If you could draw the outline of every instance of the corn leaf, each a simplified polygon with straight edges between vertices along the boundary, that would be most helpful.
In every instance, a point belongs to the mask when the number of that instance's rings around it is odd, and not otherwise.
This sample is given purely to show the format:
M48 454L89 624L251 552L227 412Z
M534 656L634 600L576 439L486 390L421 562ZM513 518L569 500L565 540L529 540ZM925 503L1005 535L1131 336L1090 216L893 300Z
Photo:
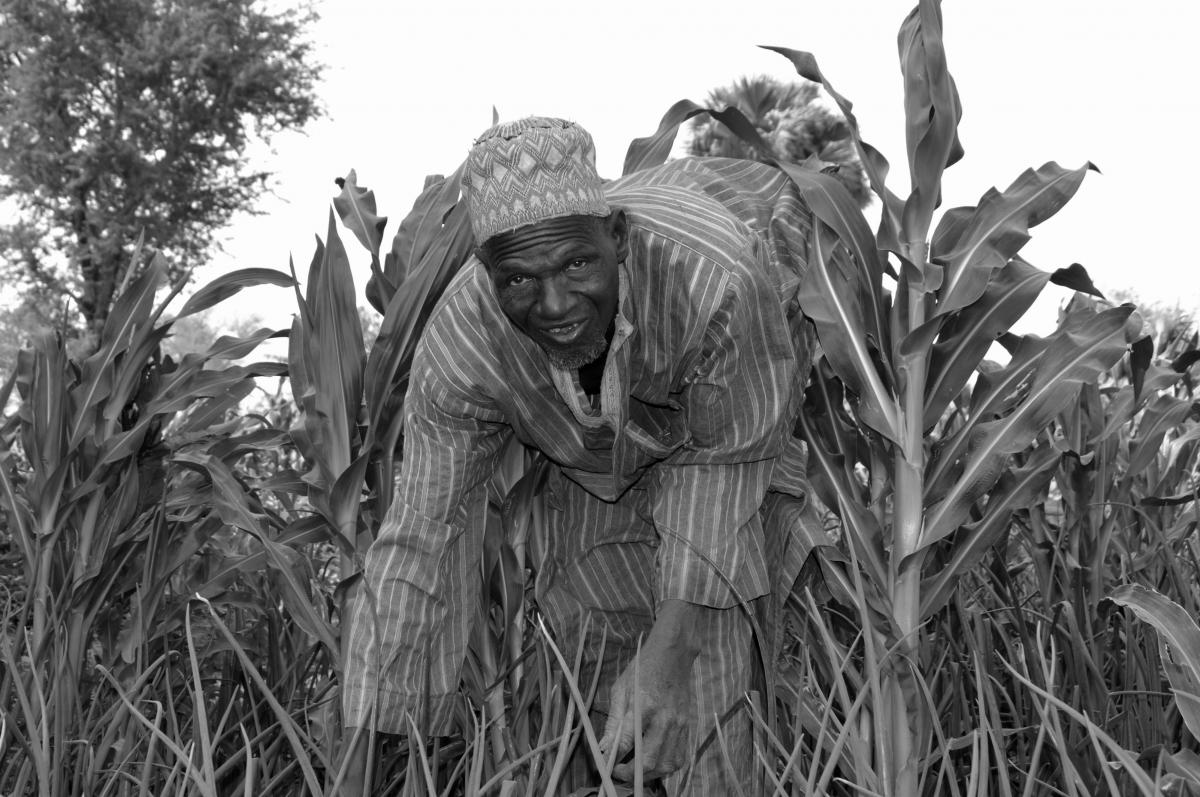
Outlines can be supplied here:
M662 165L669 156L681 125L696 116L707 113L719 121L767 158L774 152L750 121L735 107L720 109L708 108L686 99L677 102L664 114L656 132L646 137L634 139L628 148L622 172L623 176L644 169Z
M288 443L289 437L286 431L268 427L242 434L233 434L219 438L207 448L207 452L231 468L246 453L267 452L277 450Z
M315 756L322 770L328 770L331 764L319 749L312 745L305 745L301 739L296 723L289 712L280 703L241 645L221 619L208 600L198 598L207 606L214 625L224 637L241 662L244 671L256 686L278 721L278 725L291 746L307 787L311 794L322 794L321 782L314 771L310 756Z
M1200 737L1200 628L1186 610L1166 596L1150 588L1134 584L1118 586L1109 596L1112 601L1128 608L1143 621L1152 625L1158 631L1163 666L1175 696L1177 708L1193 736Z
M101 433L115 427L122 411L130 403L138 400L140 393L152 388L153 383L160 377L163 366L160 362L160 345L169 332L172 321L154 328L148 324L139 329L131 346L123 354L114 369L111 389L105 401L102 416L110 424Z
M69 445L72 449L78 446L86 434L94 428L93 408L110 396L116 376L117 360L130 346L139 330L147 328L155 292L163 279L163 265L157 257L140 277L127 287L112 309L101 336L101 347L84 362L80 381L71 391L73 417L69 437Z
M303 413L303 426L313 446L302 451L314 465L306 476L317 494L328 490L351 465L358 434L356 423L362 400L364 357L364 344L353 293L353 282L347 255L338 235L332 210L329 215L327 242L310 270L307 296L290 336L289 363L299 391L293 393ZM315 502L327 500L327 496L313 494L309 496Z
M73 395L77 387L68 388L68 363L64 349L57 335L47 332L35 336L33 352L21 352L18 364L18 386L23 400L20 412L23 419L22 441L27 458L41 466L33 472L30 487L36 495L41 479L65 458L68 450L76 448L78 443L72 444L68 426L73 414ZM79 429L80 438L87 429Z
M276 338L288 336L289 330L275 330L264 328L258 330L250 335L242 337L232 336L222 336L210 346L204 355L206 359L235 360L242 359L248 355L266 340Z
M328 501L329 520L337 532L338 541L348 555L354 556L359 510L363 489L363 480L369 464L369 458L366 453L358 455L351 465L341 473L329 492Z
M1034 373L1028 392L1010 413L996 420L965 426L958 436L971 439L971 446L956 483L945 496L928 510L919 548L923 548L954 532L966 517L972 505L990 489L1000 477L1009 456L1025 447L1038 433L1074 396L1083 382L1092 380L1118 360L1125 349L1124 325L1133 308L1124 306L1091 316L1078 326L1060 329L1051 339L1044 357Z
M1028 169L1002 193L990 188L981 198L955 249L942 257L945 273L936 312L943 315L955 312L977 300L986 289L993 272L1005 265L1029 240L1028 230L1055 214L1075 193L1087 172L1095 168L1090 162L1075 170L1067 170L1052 162L1036 170Z
M864 310L864 333L882 350L887 351L887 342L885 333L882 282L884 270L876 243L864 216L845 187L833 177L782 161L775 164L791 177L801 197L817 217L829 227L850 256L850 266L858 270L857 287Z
M821 345L836 374L859 399L859 413L865 423L889 439L900 440L898 409L894 395L877 370L869 333L874 326L869 309L862 306L864 292L860 274L845 257L834 256L819 223L813 225L808 278L801 282L798 298L803 312L815 324Z
M960 393L998 336L1008 330L1032 305L1051 276L1018 258L1014 259L994 277L981 297L954 317L942 328L939 341L933 348L930 358L923 424L927 430L935 424L951 401Z
M279 594L296 623L313 638L323 643L332 655L337 655L340 649L333 629L327 620L319 615L307 587L309 578L297 577L296 570L298 554L291 548L266 535L264 516L251 510L245 490L227 466L208 453L181 453L175 456L175 461L197 469L206 474L212 483L211 497L213 510L226 524L249 533L261 544L272 573L278 577Z
M1136 436L1130 441L1131 449L1128 465L1123 478L1124 486L1128 486L1153 464L1160 453L1165 435L1171 430L1181 425L1192 409L1192 402L1175 398L1169 395L1162 395L1155 398L1143 413L1138 424Z
M399 434L400 412L406 392L411 361L428 317L448 284L468 260L474 245L465 203L452 208L445 225L433 232L433 239L421 243L422 255L401 290L396 291L386 308L378 337L368 357L364 389L369 418L367 443L387 459L382 464L384 474L390 474L392 449Z
M943 262L945 253L951 251L957 244L969 225L975 209L973 206L962 206L949 209L943 212L930 241L930 258L936 262Z
M1145 382L1145 377L1152 364L1154 349L1154 342L1150 335L1145 335L1133 342L1130 348L1130 354L1128 360L1134 392L1134 400L1137 401L1141 397Z
M969 431L986 421L1002 417L1013 409L1027 394L1032 375L1041 362L1052 339L1031 335L1018 337L1007 334L999 339L1008 344L1011 354L1010 362L1001 368L988 361L981 368L967 408L967 416L959 431L936 446L931 469L926 478L925 502L927 506L940 499L950 487L973 439ZM1070 316L1066 321L1067 326L1083 324L1087 315Z
M1095 286L1085 268L1076 262L1067 267L1058 269L1051 274L1050 281L1055 284L1078 292L1104 299L1104 295Z
M458 218L452 220L451 213L459 204L461 178L465 166L464 162L447 178L436 176L429 178L426 186L414 203L413 207L401 222L394 236L391 251L385 258L383 271L372 275L365 290L368 300L378 312L385 313L397 289L428 257L431 249L448 234L458 237L461 233L461 224ZM467 250L474 245L472 236Z
M242 573L262 571L270 562L266 548L259 548L248 554L228 557L209 576L196 592L210 598L223 590ZM296 549L306 545L330 541L329 526L325 519L317 515L310 515L289 524L274 541L280 545Z
M800 428L809 449L809 474L824 503L835 510L841 519L845 538L851 544L874 585L887 584L882 530L877 520L865 507L853 477L847 478L847 466L842 452L829 450L821 439L808 413L802 412L799 417Z
M902 227L905 241L925 241L934 210L940 202L941 180L944 170L962 157L963 151L958 139L957 128L962 111L954 81L948 72L942 38L942 20L939 0L921 0L901 26L898 38L901 68L905 86L906 139L912 190L903 210Z
M203 311L235 295L245 288L263 285L273 285L281 287L291 287L297 284L292 276L273 269L263 268L246 268L227 273L213 280L200 289L187 300L177 316L177 319Z
M869 178L874 191L880 198L882 206L879 240L879 247L898 251L898 235L903 204L899 197L887 188L885 183L889 168L888 160L877 150L862 140L857 120L852 109L852 103L837 91L821 71L814 56L810 53L782 47L766 46L765 49L778 53L788 59L801 77L820 84L834 101L845 118L860 159Z
M356 172L352 169L344 180L340 182L341 191L333 200L333 205L342 222L377 261L382 242L383 231L387 222L387 217L377 215L375 197L373 191L358 185Z
M1193 793L1196 788L1200 788L1200 755L1190 750L1184 749L1172 754L1163 756L1162 761L1167 772L1184 781L1178 786L1177 791L1170 791L1164 788L1162 794L1186 794ZM1185 789L1184 784L1192 789Z
M947 561L939 566L934 574L926 578L921 590L922 598L921 616L926 619L939 610L951 598L961 576L979 563L996 542L1009 531L1013 512L1029 507L1045 489L1054 475L1054 468L1062 455L1050 445L1041 445L1032 451L1031 455L1022 466L1004 473L995 489L989 493L984 515L979 521L962 527Z

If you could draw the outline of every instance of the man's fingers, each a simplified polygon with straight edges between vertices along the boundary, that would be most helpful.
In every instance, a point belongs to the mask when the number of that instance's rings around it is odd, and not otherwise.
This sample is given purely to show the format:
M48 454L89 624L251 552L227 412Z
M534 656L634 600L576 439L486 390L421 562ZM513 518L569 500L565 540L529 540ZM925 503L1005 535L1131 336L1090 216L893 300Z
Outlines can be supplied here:
M648 779L664 778L682 768L689 759L690 753L689 743L690 733L686 726L673 724L666 727L653 722L643 736L639 749L643 774ZM634 774L634 760L613 766L612 774L615 779L626 782L632 781ZM614 760L621 760L632 747L632 728L629 733L621 733L622 740L629 740Z
M616 741L615 749L611 747L606 748L602 743L601 748L608 756L608 761L615 762L620 762L632 751L634 743L633 719L631 714L624 714L624 721L619 723L617 730L615 731ZM633 765L631 761L626 763L615 763L612 770L612 774L615 779L622 781L630 781L633 776Z
M677 726L669 744L660 762L659 769L659 776L665 776L680 770L690 758L691 751L690 746L690 727L685 726Z
M619 741L618 733L624 734L626 729L632 725L631 719L626 717L626 698L625 691L619 679L612 690L608 714L605 725L603 736L599 743L601 751L607 753L612 750L615 742Z
M656 747L647 744L643 762L645 775L649 778L660 778L671 774L680 769L686 759L687 751L688 730L686 726L673 725L661 731L661 743Z

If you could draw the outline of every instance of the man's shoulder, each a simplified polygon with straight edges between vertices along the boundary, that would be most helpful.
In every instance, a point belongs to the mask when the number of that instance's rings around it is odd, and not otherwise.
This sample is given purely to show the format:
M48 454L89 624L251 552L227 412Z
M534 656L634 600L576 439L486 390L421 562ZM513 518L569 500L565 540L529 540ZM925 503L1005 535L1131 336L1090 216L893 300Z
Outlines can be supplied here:
M478 312L483 292L485 272L483 266L475 256L471 254L447 284L435 305L430 317L430 323L445 313L458 314L473 314Z
M776 167L753 161L726 158L689 156L626 175L605 185L605 193L611 204L635 203L666 196L674 201L677 212L684 212L693 207L731 216L755 228L761 220L761 206L770 206L790 185L789 177Z
M436 361L454 362L460 374L473 369L472 363L486 368L494 347L490 343L494 322L488 318L490 304L486 301L486 279L482 265L472 255L447 285L430 314L422 332L418 351Z
M660 166L629 175L609 184L605 192L610 204L627 212L633 236L667 240L723 267L739 270L747 255L766 236L773 204L787 186L787 177L774 167L750 161L716 158L691 157L668 162Z

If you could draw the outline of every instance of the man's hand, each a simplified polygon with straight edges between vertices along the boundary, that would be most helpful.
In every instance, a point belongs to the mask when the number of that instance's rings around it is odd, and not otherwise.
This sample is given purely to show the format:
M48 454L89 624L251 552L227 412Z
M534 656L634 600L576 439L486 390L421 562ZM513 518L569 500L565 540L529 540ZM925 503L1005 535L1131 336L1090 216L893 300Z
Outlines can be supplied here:
M692 668L703 638L704 614L716 610L672 599L661 606L655 622L636 659L628 665L612 686L608 718L600 748L613 761L621 761L633 749L635 692L640 703L641 740L640 751L644 775L651 779L660 778L675 772L687 763L692 749L691 732L696 723ZM611 773L619 780L633 780L633 762L615 765Z

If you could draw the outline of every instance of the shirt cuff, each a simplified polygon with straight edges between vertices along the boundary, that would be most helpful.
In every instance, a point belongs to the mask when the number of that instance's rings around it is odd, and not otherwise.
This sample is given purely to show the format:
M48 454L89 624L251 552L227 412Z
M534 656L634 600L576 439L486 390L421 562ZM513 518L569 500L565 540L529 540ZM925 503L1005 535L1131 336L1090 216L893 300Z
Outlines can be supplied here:
M663 535L658 552L658 567L659 583L657 591L659 602L675 599L713 608L726 609L752 601L770 591L763 546L762 525L757 516L736 532L740 539L735 555L722 557L726 562L719 563L696 551L682 538Z

